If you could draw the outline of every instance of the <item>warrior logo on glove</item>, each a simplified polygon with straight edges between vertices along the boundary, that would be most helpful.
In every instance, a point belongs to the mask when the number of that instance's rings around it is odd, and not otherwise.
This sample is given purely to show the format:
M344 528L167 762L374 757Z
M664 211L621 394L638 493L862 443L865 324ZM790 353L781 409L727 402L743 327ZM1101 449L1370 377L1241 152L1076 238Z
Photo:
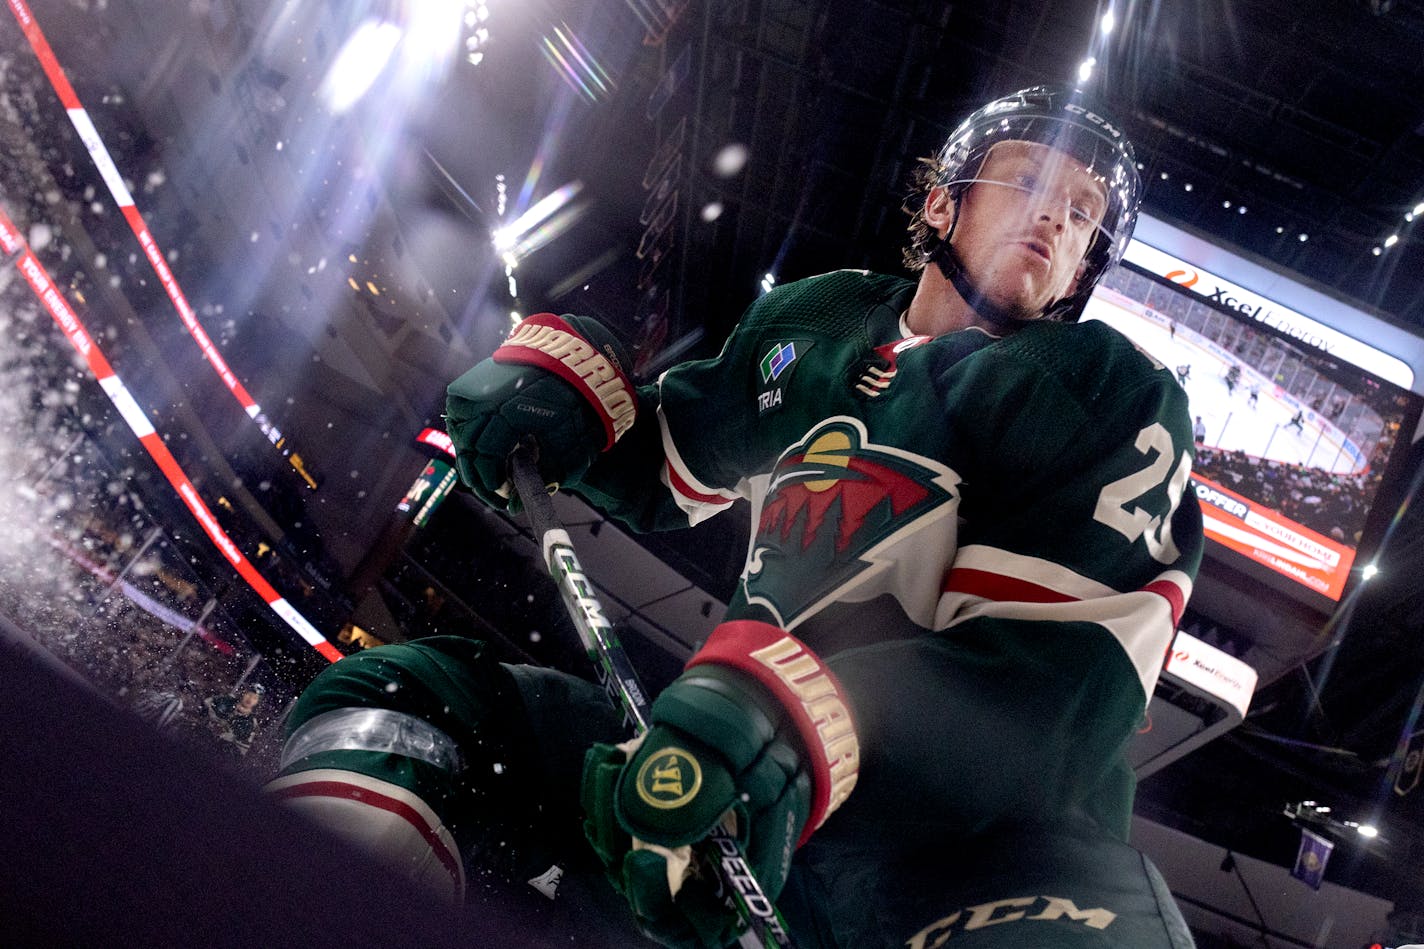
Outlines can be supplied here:
M696 758L682 748L672 746L646 761L639 771L636 780L637 795L649 806L660 809L674 809L685 805L695 797L702 785L702 772Z
M529 317L520 323L492 357L497 362L531 365L553 372L567 381L598 407L607 435L606 450L632 425L636 414L636 401L631 383L622 370L617 354L610 348L601 351L579 334L562 319L549 312Z

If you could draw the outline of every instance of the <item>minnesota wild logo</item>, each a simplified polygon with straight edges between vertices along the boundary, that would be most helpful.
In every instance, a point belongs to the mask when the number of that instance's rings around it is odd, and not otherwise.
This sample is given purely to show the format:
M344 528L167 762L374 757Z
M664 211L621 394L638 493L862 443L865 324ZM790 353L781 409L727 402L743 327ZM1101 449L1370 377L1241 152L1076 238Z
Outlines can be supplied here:
M860 420L840 415L821 422L781 456L774 469L756 528L755 540L743 579L747 602L764 604L788 628L829 599L860 585L889 566L889 560L876 560L878 554L955 510L959 477L942 463L905 450L871 443Z

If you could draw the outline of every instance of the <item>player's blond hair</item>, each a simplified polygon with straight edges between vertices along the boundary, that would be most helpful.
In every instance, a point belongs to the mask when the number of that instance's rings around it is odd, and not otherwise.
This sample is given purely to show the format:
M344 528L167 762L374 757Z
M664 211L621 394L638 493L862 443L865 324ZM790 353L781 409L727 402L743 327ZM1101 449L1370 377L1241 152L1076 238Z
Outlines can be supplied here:
M925 200L931 189L940 184L944 169L942 163L935 157L920 157L911 175L910 190L901 207L909 216L907 245L902 250L903 265L912 272L918 272L924 269L939 239L935 231L925 219Z

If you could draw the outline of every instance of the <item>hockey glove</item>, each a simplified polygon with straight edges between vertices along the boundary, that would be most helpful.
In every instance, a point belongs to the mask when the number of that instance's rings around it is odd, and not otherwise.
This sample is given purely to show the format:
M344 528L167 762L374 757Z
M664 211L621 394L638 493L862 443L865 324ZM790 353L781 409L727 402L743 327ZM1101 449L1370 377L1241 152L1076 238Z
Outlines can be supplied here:
M508 474L508 456L520 442L531 437L538 445L538 467L546 482L556 485L576 479L634 423L637 401L633 385L622 369L627 360L613 336L593 319L576 316L561 317L545 313L522 320L490 358L479 363L448 386L446 424L455 448L459 475L483 501L497 508L506 508L514 497Z
M622 746L596 745L586 755L582 793L586 834L646 934L666 946L706 949L731 945L743 926L726 901L715 868L720 855L704 840L720 820L741 843L751 870L769 899L775 900L786 880L794 851L852 791L858 771L859 751L854 726L841 689L827 667L798 640L775 626L750 620L721 624L686 669L654 702L646 735Z

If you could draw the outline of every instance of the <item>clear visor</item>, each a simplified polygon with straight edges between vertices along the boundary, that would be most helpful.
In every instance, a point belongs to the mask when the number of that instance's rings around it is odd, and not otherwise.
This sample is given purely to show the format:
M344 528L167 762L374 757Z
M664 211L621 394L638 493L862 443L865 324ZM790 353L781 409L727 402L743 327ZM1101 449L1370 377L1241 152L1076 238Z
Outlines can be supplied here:
M1038 115L994 118L962 127L940 153L945 175L940 184L953 187L982 183L1014 188L1042 201L1062 201L1069 209L1070 220L1093 227L1115 251L1125 241L1136 204L1139 185L1136 170L1120 145L1102 132L1070 120ZM1007 167L1001 159L1014 149L1036 155L1029 168Z
M1087 192L1079 188L1063 188L1060 183L1053 180L992 177L956 178L946 184L952 187L980 184L1009 188L1024 194L1033 206L1056 210L1063 209L1069 227L1082 230L1091 230L1110 244L1115 243L1118 231L1108 226L1106 199L1102 191ZM1121 224L1121 215L1112 218L1115 223Z

